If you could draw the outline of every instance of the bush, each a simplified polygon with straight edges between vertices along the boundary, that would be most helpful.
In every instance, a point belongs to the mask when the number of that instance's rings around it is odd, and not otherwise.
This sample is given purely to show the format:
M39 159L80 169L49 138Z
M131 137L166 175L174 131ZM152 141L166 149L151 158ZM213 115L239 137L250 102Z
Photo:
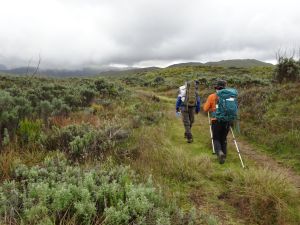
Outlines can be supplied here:
M124 134L124 129L121 129L120 125L113 123L111 124L105 124L103 128L97 129L88 124L83 124L79 125L73 124L62 128L54 127L50 133L43 138L42 143L46 149L51 150L60 150L68 153L69 157L74 160L81 160L89 156L98 157L103 158L109 150L113 149L116 143L120 142L128 138L129 133Z
M156 124L164 117L164 114L162 110L162 104L158 102L155 98L153 100L152 95L150 96L146 96L147 100L148 99L150 98L152 102L147 101L145 102L141 102L134 104L130 107L129 112L133 115L132 120L133 125L134 127L138 127L143 124L149 125Z
M105 96L115 96L119 95L116 85L115 85L111 83L109 83L103 79L99 79L101 80L96 80L95 83L96 89L99 93L100 95Z
M41 120L31 121L27 119L20 121L18 132L21 139L21 143L24 144L33 143L33 144L38 142L41 137L42 129L42 122Z
M5 146L9 145L10 141L9 133L8 132L7 128L4 128L3 141L2 143L4 147ZM1 144L1 140L0 142Z
M153 86L158 87L156 86L163 85L165 83L165 79L163 77L159 76L157 76L153 81Z
M48 118L51 114L52 110L52 106L50 102L46 100L45 101L41 101L39 105L38 110L40 117L40 119L41 117L46 125L48 122Z
M285 57L281 56L278 59L278 63L276 67L275 73L274 75L276 80L281 83L285 81L295 81L299 80L300 76L300 61L295 61L293 57L287 58L289 57Z
M24 224L54 224L74 218L76 224L92 224L96 223L116 225L139 224L153 224L152 221L158 221L155 224L170 224L171 212L164 204L162 196L153 186L151 179L145 184L138 184L133 173L128 167L118 166L114 166L110 163L106 164L99 168L92 170L83 170L77 166L72 166L60 155L53 158L47 158L41 166L37 166L30 168L24 165L18 165L14 172L16 181L5 181L0 187L0 219L1 223L7 223L11 221ZM165 221L161 223L159 221Z
M299 193L296 187L293 186L287 178L288 174L281 174L275 171L268 169L250 169L249 171L235 175L233 181L229 182L229 191L226 195L227 200L233 205L239 209L241 214L248 218L249 222L257 224L273 225L274 224L296 224L300 221L299 208Z
M96 94L94 90L89 88L84 88L80 91L81 99L82 106L89 106L94 98Z
M52 116L62 116L67 117L69 114L71 110L71 108L63 102L63 100L55 98L52 101L52 108L53 106Z
M0 137L1 137L3 133L5 128L10 132L11 136L14 136L16 130L18 125L19 121L20 120L30 115L32 109L28 100L27 100L23 97L15 97L11 96L8 92L0 90Z

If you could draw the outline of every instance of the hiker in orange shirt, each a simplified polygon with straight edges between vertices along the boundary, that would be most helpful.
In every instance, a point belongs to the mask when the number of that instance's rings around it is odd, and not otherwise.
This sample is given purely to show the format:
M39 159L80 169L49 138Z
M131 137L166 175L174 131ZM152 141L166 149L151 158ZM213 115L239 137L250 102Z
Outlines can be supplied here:
M225 162L227 151L227 137L230 127L230 122L222 121L218 121L216 118L215 113L216 111L218 98L217 93L220 90L225 89L226 85L226 81L222 80L218 80L215 86L216 93L214 93L208 96L206 103L205 103L203 108L205 112L210 112L211 116L212 129L213 137L213 143L215 151L219 159L220 164L222 164Z

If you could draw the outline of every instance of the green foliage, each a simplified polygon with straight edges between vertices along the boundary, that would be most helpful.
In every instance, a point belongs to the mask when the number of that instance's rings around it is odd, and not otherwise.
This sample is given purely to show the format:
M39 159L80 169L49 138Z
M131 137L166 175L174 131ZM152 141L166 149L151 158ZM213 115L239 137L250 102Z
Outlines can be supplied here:
M273 154L283 159L285 163L291 164L295 169L300 170L300 155L298 150L300 147L300 125L299 116L300 105L299 90L299 83L290 83L284 84L273 85L269 87L255 87L240 91L239 100L239 105L241 122L241 133L257 143L262 144Z
M122 94L119 92L123 90L122 89L121 87L117 87L115 84L111 83L109 83L103 79L99 79L94 82L96 87L96 89L101 95L114 97L120 95L118 94Z
M290 57L290 58L281 56L278 59L278 64L276 65L276 69L274 75L274 76L277 81L281 83L285 81L296 81L300 79L300 61L296 61L293 57Z
M132 118L132 122L134 127L138 127L142 125L143 124L149 125L154 124L156 124L163 118L164 114L160 109L159 103L155 103L147 102L145 103L139 103L132 105L131 109L130 107L130 113L135 116Z
M66 105L62 99L60 99L54 98L52 101L52 109L53 107L52 115L55 116L62 116L67 117L69 114L71 110L71 109L67 104Z
M160 91L164 91L174 89L176 89L183 84L186 80L199 80L202 87L206 88L211 87L216 80L221 78L227 80L229 85L243 87L262 86L266 86L270 85L273 72L273 67L259 67L241 68L231 67L223 68L225 67L195 66L183 66L181 67L172 67L151 71L145 73L139 74L133 74L129 76L121 78L122 81L128 85L133 86L149 87L154 88Z
M251 169L244 173L236 174L233 182L229 183L229 191L226 195L227 200L237 207L244 216L246 216L251 223L260 224L296 224L300 219L298 208L299 204L299 199L296 197L298 194L297 188L290 184L286 177L288 174L281 174L275 171L272 171L268 169Z
M0 134L3 133L5 128L7 128L10 132L13 135L17 128L19 120L23 119L27 116L29 116L32 110L28 101L23 97L19 97L11 96L8 92L1 90L0 91Z
M91 224L98 218L104 218L102 224L125 225L130 223L137 224L154 224L150 221L157 221L156 224L170 224L171 212L163 203L162 197L150 181L146 185L138 184L135 179L132 172L128 167L116 166L108 164L96 169L86 171L77 166L72 166L61 156L59 155L53 158L47 158L41 166L37 166L30 168L24 165L20 165L14 170L16 181L5 181L0 187L0 220L2 224L12 220L27 224L40 224L42 220L47 224L55 224L65 218L76 218L76 224Z
M78 157L83 156L84 157L88 152L89 151L93 150L91 145L93 145L97 144L96 141L96 133L94 132L88 132L90 133L85 133L82 137L78 136L75 137L74 140L69 143L70 147L70 153L73 157L78 158Z
M86 88L82 88L80 92L81 100L82 105L85 106L89 106L91 103L96 94L94 90L87 87Z
M44 136L42 142L46 149L51 150L60 150L68 153L69 157L75 160L85 159L88 156L99 157L101 158L118 143L123 141L129 136L121 133L125 131L118 124L114 123L109 123L104 125L104 127L97 129L88 124L84 124L78 125L75 124L64 127L63 128L53 127L51 132Z
M49 118L54 116L67 117L71 111L77 111L82 109L82 107L89 107L93 101L98 99L102 100L107 98L117 98L122 99L126 94L125 89L115 83L111 83L104 79L95 79L91 78L87 79L78 79L80 78L58 80L47 78L35 78L29 79L26 77L20 77L0 76L0 85L2 88L0 91L0 133L2 135L5 127L9 130L11 137L15 137L15 133L20 121L25 118L36 119L42 119L45 125L49 126Z
M42 118L45 124L48 124L48 118L51 114L52 110L52 106L50 102L46 100L44 100L39 103L39 108L38 106L37 110L39 113L40 118Z
M7 128L4 128L4 132L3 143L2 142L3 146L7 146L10 142L10 139L9 134Z
M139 172L147 174L151 171L159 177L155 181L161 182L173 191L167 195L177 199L175 192L188 201L186 208L190 208L191 200L183 190L198 188L200 204L215 200L208 195L218 193L226 196L213 207L225 206L244 209L240 214L250 223L268 224L268 221L281 224L296 223L300 220L296 215L297 203L297 194L289 182L284 183L284 179L278 174L259 171L232 172L224 171L215 164L212 158L202 151L205 146L205 140L198 139L197 145L188 148L193 155L187 154L185 147L175 140L182 140L181 126L170 126L168 130L159 129L165 125L166 108L172 100L160 96L164 94L174 97L174 105L178 87L187 80L196 79L200 81L201 96L206 96L213 91L211 87L218 78L226 79L229 85L238 88L242 133L256 142L267 145L271 152L279 155L288 152L285 156L298 165L300 161L299 146L299 87L298 83L281 85L272 83L273 68L232 68L194 66L190 67L159 69L131 75L109 83L107 79L91 78L75 78L58 80L42 78L0 77L0 128L2 144L9 140L13 141L16 129L22 143L40 142L40 148L49 150L46 154L53 155L53 150L61 150L74 164L70 164L63 158L49 158L39 166L32 167L19 165L14 169L18 163L3 165L2 171L13 171L14 176L1 176L11 178L0 185L0 223L47 224L195 224L198 217L205 224L218 224L220 219L206 212L197 212L193 208L188 215L179 209L174 210L172 203L164 199L151 183L143 185L137 183L131 171L118 166L104 165L104 159L113 154L120 163L124 159L136 166ZM119 82L123 82L138 89L127 93ZM35 130L35 123L41 119L45 123ZM174 136L170 140L163 135L173 132ZM193 157L200 147L203 155ZM91 161L99 166L89 169ZM228 164L231 168L237 163L233 160ZM94 114L90 113L90 103L95 103L92 107ZM155 90L155 94L139 89ZM198 137L207 132L201 130ZM205 126L197 126L197 131ZM274 190L278 186L281 191Z
M26 119L25 119L20 122L18 132L21 138L21 140L22 144L35 143L37 143L41 137L42 131L42 121L40 120L33 121Z

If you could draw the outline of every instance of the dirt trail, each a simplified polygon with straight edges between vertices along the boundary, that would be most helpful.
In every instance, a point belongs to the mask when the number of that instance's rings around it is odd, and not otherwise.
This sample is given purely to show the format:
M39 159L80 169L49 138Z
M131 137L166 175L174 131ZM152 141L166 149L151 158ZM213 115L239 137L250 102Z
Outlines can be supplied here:
M280 171L285 174L286 174L287 178L298 188L300 188L300 175L290 168L281 164L270 156L263 153L255 149L255 147L246 142L246 141L238 139L238 145L245 164L247 167L247 160L252 160L256 166L264 168L269 168L273 170ZM173 113L174 106L174 102L175 100L165 96L159 96L160 99L169 105L170 105L170 111L171 109L173 114L174 112ZM197 118L202 125L207 123L207 130L208 128L208 123L206 115L200 114ZM229 133L228 138L228 142L232 149L236 149L233 143L232 137Z
M189 144L186 141L183 137L184 130L181 119L175 116L175 99L171 97L165 96L163 92L161 94L150 92L146 90L137 90L137 94L142 97L147 98L152 101L159 101L166 106L164 112L169 120L171 121L171 127L172 131L169 132L169 141L175 146L181 149L192 157L200 155L211 158L214 167L223 170L232 168L238 170L240 169L240 164L232 138L230 133L228 136L229 149L228 156L228 162L223 165L219 165L216 156L211 154L211 144L209 130L208 120L207 116L203 113L196 115L193 127L194 142ZM221 195L215 195L222 184L217 183L208 179L199 183L207 187L207 189L199 188L194 188L194 186L190 186L187 195L197 208L206 215L211 215L212 221L216 220L218 222L212 222L211 224L233 225L248 224L245 218L239 216L239 211L226 201L221 199ZM291 169L279 164L276 160L262 152L258 149L247 142L238 137L238 143L245 165L249 167L258 168L256 167L265 168L267 167L285 175L290 182L300 189L300 176Z
M297 188L300 188L300 175L299 175L294 171L292 169L285 166L281 164L277 161L271 157L259 151L255 150L255 148L245 141L238 140L238 145L240 149L241 154L254 161L254 162L258 167L262 167L266 168L267 167L273 170L280 171L281 171L287 175L290 180L294 183ZM229 137L229 141L233 140Z

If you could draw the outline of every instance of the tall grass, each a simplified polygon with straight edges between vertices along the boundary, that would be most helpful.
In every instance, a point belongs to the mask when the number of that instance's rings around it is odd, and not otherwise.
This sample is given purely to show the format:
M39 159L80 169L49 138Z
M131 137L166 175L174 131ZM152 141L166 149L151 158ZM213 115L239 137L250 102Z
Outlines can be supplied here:
M176 189L176 187L180 189L182 195L192 189L197 188L200 195L200 206L208 201L216 205L213 207L223 207L222 202L231 206L236 210L236 216L250 224L274 225L297 224L300 222L300 217L299 212L300 208L300 193L291 181L288 173L267 169L252 168L248 170L243 170L239 168L223 169L214 164L213 158L206 154L194 155L190 154L179 147L171 140L169 134L173 132L170 128L170 122L160 123L160 127L147 127L139 130L137 147L139 153L137 158L133 162L134 168L144 174L151 173L158 182L164 183L170 198ZM202 218L206 218L204 224L208 224L208 220L215 221L214 216L205 214ZM184 196L177 196L182 202L182 204L187 204ZM216 201L212 201L214 195L220 198ZM198 202L197 195L193 199ZM206 149L199 149L199 151L206 151ZM192 205L192 201L188 203Z
M227 201L239 210L240 214L252 223L265 225L286 224L299 224L300 218L300 198L299 191L292 183L288 174L283 172L275 171L267 168L261 169L254 168L249 170L231 174L233 181L227 183L228 190L226 193L226 201Z

